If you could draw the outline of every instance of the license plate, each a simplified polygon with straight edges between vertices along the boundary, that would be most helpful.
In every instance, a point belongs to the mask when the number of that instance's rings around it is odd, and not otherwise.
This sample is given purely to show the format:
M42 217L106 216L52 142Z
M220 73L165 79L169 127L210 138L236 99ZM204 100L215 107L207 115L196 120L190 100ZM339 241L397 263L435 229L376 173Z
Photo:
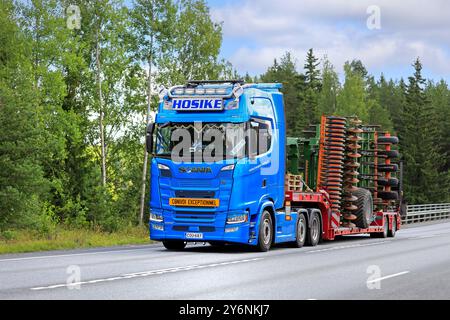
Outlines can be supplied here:
M196 207L219 207L220 203L219 199L205 199L185 198L170 198L168 203L172 206Z
M203 233L187 233L186 232L185 237L188 239L203 239Z

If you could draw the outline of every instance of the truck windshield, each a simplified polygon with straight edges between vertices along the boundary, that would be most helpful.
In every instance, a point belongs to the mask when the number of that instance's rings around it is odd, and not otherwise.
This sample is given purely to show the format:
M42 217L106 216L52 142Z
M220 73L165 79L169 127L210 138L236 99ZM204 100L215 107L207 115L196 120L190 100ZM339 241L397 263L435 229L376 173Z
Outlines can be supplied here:
M247 139L245 137L245 133L246 123L206 123L196 122L194 123L169 123L157 126L156 134L155 155L158 157L166 157L178 162L189 162L193 161L216 162L227 159L239 159L246 156Z

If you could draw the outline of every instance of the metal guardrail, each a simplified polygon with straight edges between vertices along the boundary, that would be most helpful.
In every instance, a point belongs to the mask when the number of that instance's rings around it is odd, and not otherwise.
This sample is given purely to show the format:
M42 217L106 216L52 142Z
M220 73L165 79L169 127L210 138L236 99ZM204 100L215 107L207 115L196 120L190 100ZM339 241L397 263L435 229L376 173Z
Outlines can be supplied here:
M442 204L435 204L413 205L409 205L407 208L407 214L402 217L402 223L405 224L417 223L436 220L446 219L450 219L450 203L446 203Z

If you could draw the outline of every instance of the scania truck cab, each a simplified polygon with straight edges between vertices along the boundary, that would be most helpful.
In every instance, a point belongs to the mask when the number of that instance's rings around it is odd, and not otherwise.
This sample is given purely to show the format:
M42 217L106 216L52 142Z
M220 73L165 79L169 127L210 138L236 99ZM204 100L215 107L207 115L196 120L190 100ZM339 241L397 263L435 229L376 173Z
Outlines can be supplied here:
M181 249L189 242L209 242L213 244L238 243L259 246L261 250L269 250L271 243L295 240L295 223L282 219L276 213L284 204L285 148L285 116L280 84L245 84L240 81L192 81L185 85L173 87L162 94L155 120L147 129L147 149L152 154L151 169L150 233L151 240L162 241L167 249Z

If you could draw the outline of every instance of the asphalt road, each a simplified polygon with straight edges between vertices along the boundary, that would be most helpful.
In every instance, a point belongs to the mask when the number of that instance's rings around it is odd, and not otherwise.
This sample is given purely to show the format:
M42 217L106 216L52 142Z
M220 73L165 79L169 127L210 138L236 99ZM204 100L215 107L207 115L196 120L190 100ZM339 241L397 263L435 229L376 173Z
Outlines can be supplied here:
M221 249L200 245L190 245L184 252L168 252L159 244L151 245L11 255L0 255L0 299L370 299L450 299L450 222L428 225L418 225L400 230L394 239L372 239L365 236L353 236L312 247L297 249L286 247L276 247L266 254L231 246Z

